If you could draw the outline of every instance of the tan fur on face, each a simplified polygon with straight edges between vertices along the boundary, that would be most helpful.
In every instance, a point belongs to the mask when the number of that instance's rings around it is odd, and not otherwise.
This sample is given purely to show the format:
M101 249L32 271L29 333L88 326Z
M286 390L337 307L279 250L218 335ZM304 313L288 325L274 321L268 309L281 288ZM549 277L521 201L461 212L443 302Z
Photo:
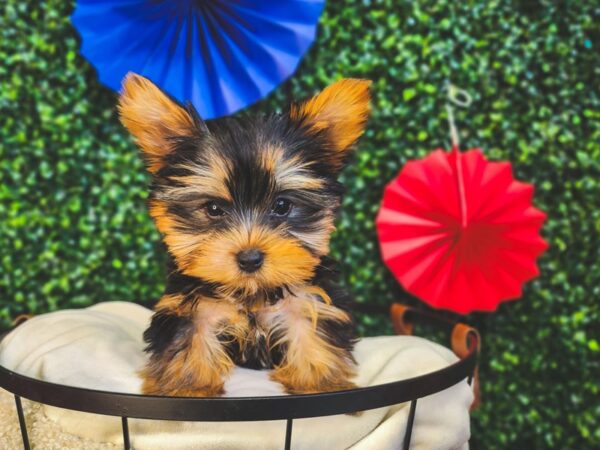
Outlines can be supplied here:
M208 281L221 284L223 293L229 295L238 290L247 295L253 295L263 288L272 288L292 284L299 284L310 279L319 260L304 248L294 239L284 237L278 232L256 226L248 228L243 225L234 229L215 234L205 241L202 246L186 266L182 268L185 274L201 278ZM242 250L251 248L261 250L265 255L263 266L256 273L248 274L239 269L236 262L236 255Z
M220 154L212 149L207 145L203 150L203 154L205 165L192 164L186 165L174 165L173 169L181 169L191 174L190 175L180 176L171 176L170 179L184 185L175 187L170 186L166 192L170 196L175 197L188 194L201 194L205 196L221 199L230 202L232 201L231 195L226 185L227 180L231 171L231 163L222 158Z
M153 173L162 168L162 158L172 150L172 144L169 139L175 137L192 136L195 130L194 121L188 112L174 102L149 80L139 75L129 72L123 81L122 90L118 107L121 121L134 137L144 153L149 165L148 170Z
M283 149L269 145L261 154L261 162L264 168L269 172L273 173L276 184L280 190L314 190L323 187L323 180L313 177L309 170L310 166L309 162L304 162L297 156L285 158Z
M325 255L329 253L329 248L331 233L335 230L333 214L332 216L327 216L314 224L316 229L318 224L319 232L304 233L299 231L290 230L290 233L298 239L316 251L319 255Z
M201 278L207 281L221 284L220 292L225 296L231 296L236 290L246 295L253 295L262 290L287 285L298 285L310 279L319 260L301 245L297 239L282 236L281 231L242 224L230 230L208 234L191 234L178 231L176 218L168 213L166 203L154 200L150 206L150 213L163 237L164 241L183 273ZM266 254L263 266L256 273L248 274L240 270L236 261L236 256L241 250L255 248ZM324 254L328 248L330 227L333 227L332 218L325 218L323 222L323 232L298 237Z
M306 195L310 195L310 191L322 188L324 183L322 179L316 178L310 171L310 163L301 161L300 157L296 156L285 158L283 149L269 145L261 154L261 161L264 168L269 172L273 173L276 184L279 190L284 191L304 190ZM291 234L301 241L305 243L313 249L319 254L323 255L329 253L329 248L330 236L335 228L333 222L333 213L320 221L315 227L319 232L304 233L290 230Z
M167 351L160 357L152 357L141 373L143 380L142 393L150 395L186 396L217 396L223 393L224 380L231 371L234 365L218 336L225 334L229 335L240 343L244 343L244 338L247 334L249 325L247 317L241 314L233 304L211 300L202 300L197 302L190 314L193 319L194 331L187 342L174 343L182 347L177 351ZM159 308L170 307L177 301L176 296L168 296L169 298L159 303Z
M282 383L289 393L306 393L348 389L356 386L350 380L355 376L353 359L348 351L338 348L327 342L318 325L319 320L328 320L346 322L350 320L348 314L332 305L318 301L321 291L309 288L292 289L293 294L281 300L275 305L266 308L259 312L258 317L259 322L269 329L269 347L285 346L284 361L270 374L273 380ZM278 340L273 341L273 336L279 336Z
M357 79L343 79L327 87L323 91L302 104L292 106L291 115L292 119L306 121L314 131L326 130L330 143L336 152L331 157L334 164L341 165L345 153L362 134L370 109L370 98L369 91L370 81Z
M194 256L199 250L202 244L208 237L207 235L183 233L177 230L177 219L172 215L167 212L167 205L163 202L155 200L150 205L150 214L154 220L158 230L162 233L164 242L180 267L189 265Z

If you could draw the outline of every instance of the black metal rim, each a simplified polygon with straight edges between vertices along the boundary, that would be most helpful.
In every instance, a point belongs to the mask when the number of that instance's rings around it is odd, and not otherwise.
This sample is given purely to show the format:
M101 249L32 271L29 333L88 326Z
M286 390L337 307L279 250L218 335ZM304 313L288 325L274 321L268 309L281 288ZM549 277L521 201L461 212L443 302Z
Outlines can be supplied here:
M342 391L312 394L259 397L236 397L196 398L149 396L101 391L46 382L22 375L0 366L0 386L15 395L48 405L73 410L106 415L148 419L187 421L249 421L278 420L315 417L349 413L373 409L415 400L446 389L473 375L477 360L478 346L476 342L466 357L442 369L417 377L379 385ZM438 317L412 310L411 316L444 325L453 324Z

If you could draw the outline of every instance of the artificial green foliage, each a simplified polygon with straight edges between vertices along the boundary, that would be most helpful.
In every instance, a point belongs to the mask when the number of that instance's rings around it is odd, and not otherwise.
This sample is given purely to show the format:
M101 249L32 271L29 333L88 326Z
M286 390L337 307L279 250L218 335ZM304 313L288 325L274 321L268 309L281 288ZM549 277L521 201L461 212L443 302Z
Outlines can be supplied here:
M372 78L373 114L352 165L342 175L348 190L334 243L334 254L342 263L344 281L359 301L386 305L397 299L420 306L400 289L381 262L373 223L384 186L408 159L422 157L433 147L448 147L444 85L449 80L470 92L474 100L470 109L456 112L464 148L480 146L491 160L511 160L517 177L537 184L535 203L550 216L542 232L552 247L540 260L541 276L525 288L522 300L502 305L495 314L476 314L465 318L480 329L484 338L481 365L482 406L472 416L472 448L596 448L600 447L599 410L600 192L600 106L597 71L600 66L597 2L536 0L488 1L354 1L330 0L321 21L318 40L293 78L252 110L280 109L290 98L305 97L340 77ZM0 10L0 317L5 328L19 312L38 313L117 299L153 302L160 295L164 278L164 250L145 209L147 178L133 143L116 119L115 94L99 84L94 68L79 55L79 39L68 18L73 6L64 1L4 0ZM361 317L360 326L363 334L389 333L389 326L375 317Z

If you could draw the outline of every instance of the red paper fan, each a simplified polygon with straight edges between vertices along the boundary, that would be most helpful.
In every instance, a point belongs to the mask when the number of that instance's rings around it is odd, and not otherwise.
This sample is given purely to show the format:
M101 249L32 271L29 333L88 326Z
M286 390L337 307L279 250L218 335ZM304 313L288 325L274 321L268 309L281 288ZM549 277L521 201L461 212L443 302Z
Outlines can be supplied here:
M509 162L488 162L478 148L461 153L456 146L450 153L437 149L422 160L408 162L397 177L385 189L382 205L376 220L383 259L406 290L434 307L449 309L459 313L467 313L474 310L493 311L500 302L520 297L523 283L539 275L536 259L548 246L539 233L546 214L532 206L533 185L514 180Z

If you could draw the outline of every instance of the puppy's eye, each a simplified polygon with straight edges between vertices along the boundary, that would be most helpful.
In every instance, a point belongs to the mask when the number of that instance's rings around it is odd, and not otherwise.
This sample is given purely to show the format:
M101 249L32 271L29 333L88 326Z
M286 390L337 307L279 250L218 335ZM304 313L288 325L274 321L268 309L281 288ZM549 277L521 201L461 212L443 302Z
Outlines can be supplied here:
M290 200L283 198L279 198L275 200L275 201L272 207L272 211L275 215L280 216L284 216L288 215L292 208L292 203Z
M217 203L213 201L206 203L205 208L208 215L209 216L214 218L222 216L225 214L225 211L217 205Z

